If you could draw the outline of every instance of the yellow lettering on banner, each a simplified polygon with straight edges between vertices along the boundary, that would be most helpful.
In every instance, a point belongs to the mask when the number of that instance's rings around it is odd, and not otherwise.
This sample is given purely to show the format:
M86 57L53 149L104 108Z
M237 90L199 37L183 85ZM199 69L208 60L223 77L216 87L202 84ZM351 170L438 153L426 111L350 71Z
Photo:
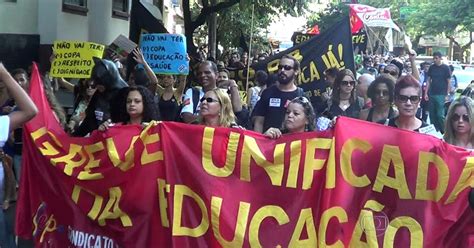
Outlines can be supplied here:
M351 160L354 150L359 150L365 153L372 149L372 145L367 141L357 138L353 138L346 141L342 146L340 159L341 171L344 179L351 185L355 187L364 187L370 184L371 182L367 175L359 176L355 175L352 169L352 164Z
M125 212L120 209L119 203L122 195L122 190L118 187L113 187L109 189L109 199L104 209L98 218L98 222L100 226L105 226L107 222L104 222L108 219L112 219L112 220L120 218L123 227L128 227L132 226L132 222L130 218Z
M92 196L94 196L94 202L92 206L87 215L90 219L95 220L96 220L100 212L103 201L103 197L87 190L75 184L73 189L72 196L72 200L78 205L80 194L83 190Z
M377 248L378 246L374 218L372 211L377 211L379 212L383 210L384 206L376 201L372 200L368 200L364 206L364 208L370 209L371 211L363 209L361 211L357 222L354 228L349 247L355 247L360 248L358 247ZM366 242L361 240L363 234L365 234Z
M119 167L122 171L127 171L133 167L134 165L134 152L133 147L135 142L138 138L138 136L133 136L129 147L125 154L125 160L123 161L121 160L114 142L113 138L107 138L106 141L108 153L110 159L115 167Z
M331 139L321 138L313 138L306 141L306 153L304 166L303 185L302 189L305 190L310 189L312 184L314 175L314 171L322 169L327 159L315 159L316 149L330 149L332 141Z
M250 181L250 164L252 157L258 166L262 167L269 176L271 180L272 185L277 186L281 186L284 170L284 156L285 144L277 144L274 150L273 163L267 160L261 151L257 144L255 139L248 136L244 136L244 142L242 150L241 159L241 180L246 181Z
M293 51L288 54L293 57L300 62L303 60L303 56L300 51L301 50L297 49Z
M341 248L345 247L341 240L337 240L335 243L331 244L327 244L326 241L326 237L327 229L329 222L333 217L337 218L338 222L341 223L345 223L349 220L347 214L344 209L338 206L335 206L324 211L321 217L319 227L319 247L336 248Z
M467 188L474 188L474 157L468 157L466 161L466 163L462 172L455 186L445 203L446 204L452 203L456 199L460 192Z
M414 219L410 217L406 216L401 216L391 220L385 232L384 239L383 248L394 248L395 236L397 232L400 228L407 228L410 234L410 247L423 247L423 242L424 236L422 228L420 224Z
M262 246L259 240L259 232L260 226L264 219L268 217L272 217L277 221L279 225L283 225L289 223L289 218L285 211L281 207L273 205L267 205L259 208L253 217L250 224L249 235L249 242L251 247L256 247L260 248Z
M174 190L173 222L172 233L173 236L182 236L199 237L205 234L209 227L209 220L206 206L202 198L188 187L184 185L175 185ZM196 227L192 228L182 226L181 220L182 220L183 201L185 196L190 197L199 207L201 211L202 216L200 224Z
M310 81L312 81L319 80L321 77L318 71L315 63L313 62L315 61L311 61L310 64Z
M43 147L39 147L40 152L45 156L54 156L59 154L59 152L50 142L46 141L42 143ZM43 127L31 133L32 140L33 139L36 144L36 140L43 136L47 134L48 132L46 128L44 127ZM53 140L58 146L62 147L62 145L57 141L58 140L53 138ZM51 133L49 133L52 137L56 137Z
M163 151L158 151L151 153L148 152L147 145L154 144L155 144L160 141L160 137L158 133L148 134L144 131L141 133L144 133L141 138L144 144L144 149L141 156L141 165L146 165L154 162L163 160Z
M382 192L384 187L389 187L397 190L400 199L412 199L411 193L410 193L406 179L403 160L398 146L384 145L381 158L374 185L373 186L373 191ZM395 177L393 178L388 176L389 167L393 162L393 169L394 167Z
M104 150L104 146L102 142L98 142L96 143L91 145L87 145L84 149L86 153L89 160L85 167L84 166L84 171L81 171L78 176L78 179L83 180L96 180L104 178L104 176L100 173L91 173L91 169L94 168L99 167L100 163L100 160L96 159L95 160L94 153L96 152Z
M447 165L442 158L438 155L434 153L428 152L420 152L419 156L418 169L417 179L416 184L416 192L415 199L420 200L426 200L439 201L446 191L448 184L450 175L449 170ZM428 169L430 164L435 164L438 174L437 179L437 187L433 190L427 189L428 185Z
M214 236L219 243L223 247L242 247L247 226L248 219L250 208L250 203L244 202L240 202L239 209L236 221L236 225L233 238L231 241L226 240L220 233L220 215L222 204L223 198L213 196L211 199L211 220Z
M336 156L335 141L335 137L332 137L331 147L329 151L329 156L327 161L326 170L326 182L325 187L326 189L330 189L335 188L336 176Z
M299 169L300 165L301 155L301 140L299 140L291 142L290 147L290 162L286 187L292 188L296 188Z
M69 150L68 154L65 155L61 157L53 158L51 160L52 164L55 165L61 162L65 163L64 172L66 175L71 176L73 172L73 169L79 167L84 164L84 163L86 159L86 155L83 150L82 148L83 147L76 144L70 144ZM78 161L74 161L73 158L77 156L75 155L80 155L80 160Z
M317 247L317 235L315 227L314 220L311 207L300 210L300 214L295 228L290 241L288 247ZM306 230L308 239L300 239L302 233L305 228Z
M267 65L267 69L269 73L269 74L274 73L278 71L278 67L280 60L281 59L276 59L272 61L270 61Z
M240 135L239 133L231 132L227 146L226 161L224 167L219 167L215 165L212 156L212 147L215 128L205 127L202 142L202 164L206 172L210 175L217 177L228 177L234 171L237 151Z
M159 202L160 214L161 222L163 227L169 227L169 221L167 213L168 204L165 191L166 189L166 181L163 179L157 179L158 185L158 196Z
M299 82L303 83L303 84L311 82L310 78L306 78L304 74L305 70L306 72L307 66L305 66L301 68L301 71L299 75Z
M44 239L44 235L47 233L50 233L56 230L57 228L56 219L55 221L54 214L50 215L52 216L49 216L48 220L46 221L45 228L42 230L41 235L39 242L42 243Z

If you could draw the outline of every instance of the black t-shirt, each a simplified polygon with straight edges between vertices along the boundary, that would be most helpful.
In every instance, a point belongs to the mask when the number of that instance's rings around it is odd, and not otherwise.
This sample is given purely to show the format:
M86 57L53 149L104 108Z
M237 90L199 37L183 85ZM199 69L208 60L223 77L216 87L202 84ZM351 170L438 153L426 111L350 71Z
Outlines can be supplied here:
M394 117L396 118L390 118L388 123L387 126L395 127L398 128L397 124L396 126L396 121L398 117ZM412 131L416 132L419 132L419 129L422 128L429 126L430 125L423 121L422 120L421 126L418 128ZM384 124L385 121L379 121L381 122L377 122L380 124Z
M314 89L312 89L313 94L312 95L310 99L310 100L315 111L317 115L319 115L325 111L327 107L327 100L323 98L322 94L328 91L331 87L329 83L330 82L325 81L321 83L316 83L316 85Z
M431 82L429 86L429 95L447 95L448 83L447 79L451 78L451 73L449 68L447 65L443 64L439 65L434 64L432 65L431 65L428 72L428 76L431 78Z
M289 102L294 98L298 97L298 88L294 91L290 92L284 92L279 90L277 86L274 85L264 90L259 101L257 103L255 107L253 115L256 116L262 116L265 118L263 126L263 132L265 132L268 128L272 127L277 128L281 128L284 118L286 112L286 108Z

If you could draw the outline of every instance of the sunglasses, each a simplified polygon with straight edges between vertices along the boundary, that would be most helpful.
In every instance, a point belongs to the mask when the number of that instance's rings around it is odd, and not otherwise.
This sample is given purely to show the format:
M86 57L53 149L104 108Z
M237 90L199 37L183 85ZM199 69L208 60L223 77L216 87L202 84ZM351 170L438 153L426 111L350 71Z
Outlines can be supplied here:
M397 100L403 103L407 103L409 99L411 103L415 104L419 102L420 100L420 96L416 95L413 96L399 95L397 96Z
M282 70L283 69L287 71L294 69L294 67L287 65L279 65L278 68L278 70Z
M87 85L87 88L94 89L97 87L95 84L91 84Z
M387 96L389 95L389 91L387 90L376 90L375 93L376 96Z
M300 96L301 97L297 97L290 101L293 102L298 102L305 103L309 103L309 101L306 97Z
M341 81L341 85L347 86L351 85L349 86L354 86L356 82L354 81Z
M452 121L460 121L462 118L462 121L467 122L469 122L469 116L466 114L461 115L461 116L455 113L452 116Z
M200 101L201 103L205 101L208 103L216 102L219 103L219 100L214 99L210 97L204 97L200 99Z
M393 76L398 76L398 73L396 71L390 70L385 69L383 72L389 74Z

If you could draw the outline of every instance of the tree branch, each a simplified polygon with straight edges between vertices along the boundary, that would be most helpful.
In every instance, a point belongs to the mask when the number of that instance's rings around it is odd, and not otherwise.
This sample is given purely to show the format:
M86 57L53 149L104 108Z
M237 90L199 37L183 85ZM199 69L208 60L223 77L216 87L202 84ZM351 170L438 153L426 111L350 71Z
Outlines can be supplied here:
M203 8L198 16L195 21L192 22L191 28L194 30L198 27L204 24L208 16L213 13L218 12L223 9L225 9L230 7L240 2L240 0L230 0L225 2L221 2L215 5L208 7Z

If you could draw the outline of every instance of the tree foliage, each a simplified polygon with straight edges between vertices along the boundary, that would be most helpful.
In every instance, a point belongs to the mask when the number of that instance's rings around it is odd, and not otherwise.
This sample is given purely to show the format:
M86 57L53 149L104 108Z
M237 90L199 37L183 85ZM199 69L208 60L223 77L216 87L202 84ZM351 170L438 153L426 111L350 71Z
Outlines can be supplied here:
M306 0L217 0L215 5L211 5L211 0L201 0L202 5L197 5L195 1L183 0L183 10L185 26L185 33L187 40L188 50L194 54L197 50L194 38L195 31L205 24L208 16L213 13L218 13L218 39L224 47L233 46L237 46L241 32L249 38L250 32L252 5L255 4L255 15L254 20L255 29L257 34L261 34L261 30L267 27L275 16L280 13L287 13L293 15L297 15L301 13L306 5Z
M307 23L308 28L312 27L317 24L321 32L323 32L341 20L349 15L349 8L348 4L331 2L322 12L313 14L314 15L309 16Z

